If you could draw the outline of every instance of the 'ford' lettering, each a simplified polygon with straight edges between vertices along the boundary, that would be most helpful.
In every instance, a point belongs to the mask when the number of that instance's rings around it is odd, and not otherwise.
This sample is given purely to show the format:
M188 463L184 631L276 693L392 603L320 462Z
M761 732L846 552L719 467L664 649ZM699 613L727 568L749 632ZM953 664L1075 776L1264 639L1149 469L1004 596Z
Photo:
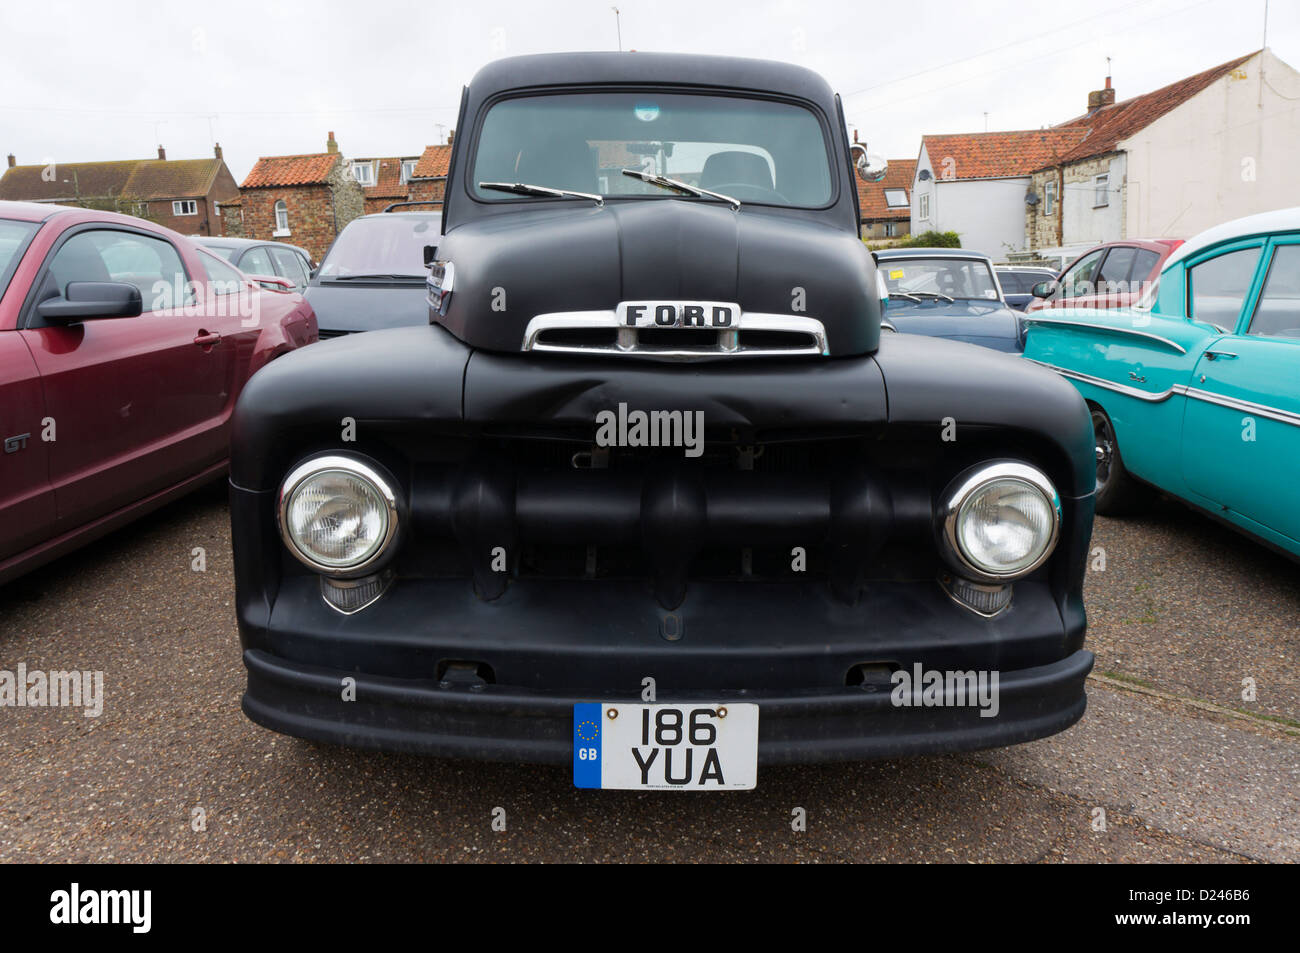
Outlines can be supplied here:
M646 302L623 302L619 306L620 323L628 327L730 328L737 326L740 309L737 304L708 302Z

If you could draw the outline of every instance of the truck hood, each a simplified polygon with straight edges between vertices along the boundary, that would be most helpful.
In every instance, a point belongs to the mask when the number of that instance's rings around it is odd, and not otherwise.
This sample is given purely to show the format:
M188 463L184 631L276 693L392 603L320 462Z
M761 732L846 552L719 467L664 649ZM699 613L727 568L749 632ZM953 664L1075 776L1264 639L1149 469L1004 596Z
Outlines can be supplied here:
M520 352L528 324L535 316L565 312L613 312L622 301L721 302L739 304L742 314L759 313L816 319L824 325L827 353L835 357L873 352L879 342L880 312L873 261L855 234L770 208L744 206L736 212L723 203L669 198L607 202L603 208L577 201L522 203L517 214L497 214L456 227L444 236L437 255L454 265L453 289L444 315L434 318L464 342L482 350Z

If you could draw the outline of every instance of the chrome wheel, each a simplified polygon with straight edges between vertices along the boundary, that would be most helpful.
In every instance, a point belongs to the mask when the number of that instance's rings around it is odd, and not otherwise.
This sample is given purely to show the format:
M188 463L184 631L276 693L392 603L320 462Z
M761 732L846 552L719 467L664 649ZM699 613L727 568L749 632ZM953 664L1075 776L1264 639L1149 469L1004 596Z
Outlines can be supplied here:
M1101 493L1110 479L1115 458L1116 441L1111 424L1105 413L1099 410L1093 410L1091 414L1094 430L1096 462L1096 474L1097 492Z

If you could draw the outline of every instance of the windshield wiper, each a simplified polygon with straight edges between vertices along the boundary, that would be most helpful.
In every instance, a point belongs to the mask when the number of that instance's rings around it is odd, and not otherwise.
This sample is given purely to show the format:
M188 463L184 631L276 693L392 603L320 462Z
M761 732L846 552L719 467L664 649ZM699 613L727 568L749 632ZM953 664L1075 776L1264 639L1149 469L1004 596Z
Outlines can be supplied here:
M733 197L694 186L679 180L656 174L627 169L621 169L623 175L639 179L644 182L664 188L699 197L708 196L722 200L730 204L734 210L739 210L741 202Z
M940 298L949 303L954 303L955 299L947 295L940 293L921 291L910 292L911 295L919 297L923 296L926 297Z
M893 291L888 293L891 299L896 298L904 298L920 304L921 299L914 294L901 291Z
M566 198L580 198L592 200L599 207L603 207L604 199L602 195L524 183L488 182L479 182L479 188L507 192L515 194Z
M329 276L323 276L323 280L345 281L356 280L377 280L400 279L421 279L425 276L418 275L402 274L349 274L351 275Z

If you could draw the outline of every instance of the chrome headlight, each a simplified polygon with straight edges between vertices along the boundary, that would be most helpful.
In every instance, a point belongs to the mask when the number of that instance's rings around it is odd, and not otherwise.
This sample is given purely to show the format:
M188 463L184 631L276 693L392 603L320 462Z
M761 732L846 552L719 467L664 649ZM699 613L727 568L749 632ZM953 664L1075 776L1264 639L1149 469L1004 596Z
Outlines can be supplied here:
M1023 577L1043 565L1053 550L1059 537L1061 514L1059 495L1046 475L1030 465L1006 460L972 467L958 476L944 492L939 513L939 541L946 560L959 574L982 581L1004 581Z
M279 497L278 518L281 535L290 552L313 571L332 576L357 576L374 569L391 554L399 523L397 499L390 480L380 474L377 468L347 456L335 455L314 458L297 466L282 483Z

